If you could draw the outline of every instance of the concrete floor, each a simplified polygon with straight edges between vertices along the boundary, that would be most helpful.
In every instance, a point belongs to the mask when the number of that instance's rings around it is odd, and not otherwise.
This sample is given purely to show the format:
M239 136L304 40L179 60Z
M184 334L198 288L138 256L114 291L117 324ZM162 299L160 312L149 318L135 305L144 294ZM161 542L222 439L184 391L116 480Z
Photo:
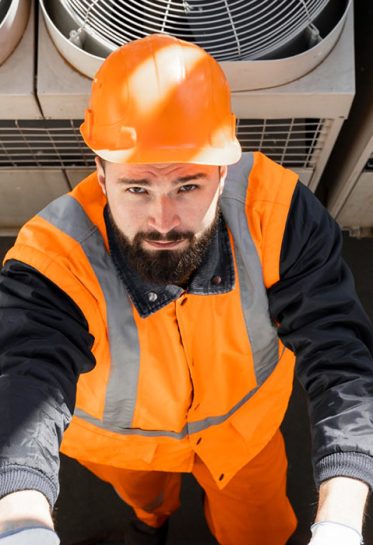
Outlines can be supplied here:
M62 545L98 545L102 539L110 540L114 545L122 538L130 510L121 502L109 485L100 481L74 461L63 456L61 462L61 491L55 512L56 526L60 536ZM294 545L307 545L309 537L309 527L313 518L317 499L313 481L310 459L310 441L306 402L302 389L296 384L283 427L289 459L288 486L288 493L299 519L299 524L295 535ZM215 543L206 526L202 512L201 493L192 476L185 475L182 490L182 505L178 512L172 517L168 545L211 545ZM371 281L373 277L373 239L352 240L346 234L344 254L355 275L357 290L369 315L373 320L373 285ZM366 545L373 545L373 521L370 508L368 509L366 525L365 540ZM2 255L14 239L0 239L0 254Z

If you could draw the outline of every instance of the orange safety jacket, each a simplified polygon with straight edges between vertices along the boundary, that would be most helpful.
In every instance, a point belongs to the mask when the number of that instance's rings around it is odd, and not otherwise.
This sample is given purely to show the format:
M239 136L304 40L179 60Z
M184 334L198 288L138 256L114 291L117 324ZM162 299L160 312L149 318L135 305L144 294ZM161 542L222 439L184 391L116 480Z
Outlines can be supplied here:
M141 317L132 303L110 257L103 212L106 202L94 173L85 179L70 193L57 199L26 224L5 259L19 260L35 268L66 292L83 312L95 341L92 349L96 360L95 369L79 377L75 413L62 441L62 452L80 460L139 470L191 471L195 452L204 461L220 488L269 442L282 421L292 389L294 355L283 346L269 317L266 289L278 281L281 246L290 204L298 176L257 152L243 155L240 162L230 167L221 201L222 212L228 229L235 267L235 282L232 291L215 295L198 295L185 292L178 298L145 318Z

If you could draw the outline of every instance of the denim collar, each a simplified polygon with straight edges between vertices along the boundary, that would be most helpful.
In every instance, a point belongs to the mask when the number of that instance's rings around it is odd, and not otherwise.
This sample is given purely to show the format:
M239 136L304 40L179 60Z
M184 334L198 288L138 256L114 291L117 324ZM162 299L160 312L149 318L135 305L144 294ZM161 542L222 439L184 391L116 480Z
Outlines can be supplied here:
M110 252L112 259L120 277L124 284L133 303L141 317L145 318L178 298L181 294L186 293L201 295L212 295L221 294L231 291L234 285L234 271L232 251L226 226L223 217L220 218L218 227L210 243L200 266L190 279L186 288L171 284L163 286L145 281L129 266L125 253L119 246L116 234L111 227L106 206L104 216L108 236Z

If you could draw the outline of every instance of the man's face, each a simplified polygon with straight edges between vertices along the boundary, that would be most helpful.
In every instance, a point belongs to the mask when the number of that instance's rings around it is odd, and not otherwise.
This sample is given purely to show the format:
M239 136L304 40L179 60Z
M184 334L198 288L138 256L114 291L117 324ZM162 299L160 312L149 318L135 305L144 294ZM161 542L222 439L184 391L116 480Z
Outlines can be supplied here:
M103 191L107 196L112 224L122 245L135 269L146 279L160 283L184 283L198 266L216 226L218 215L218 204L227 171L227 167L187 164L118 164L106 162L103 170L100 160L96 160L98 178Z

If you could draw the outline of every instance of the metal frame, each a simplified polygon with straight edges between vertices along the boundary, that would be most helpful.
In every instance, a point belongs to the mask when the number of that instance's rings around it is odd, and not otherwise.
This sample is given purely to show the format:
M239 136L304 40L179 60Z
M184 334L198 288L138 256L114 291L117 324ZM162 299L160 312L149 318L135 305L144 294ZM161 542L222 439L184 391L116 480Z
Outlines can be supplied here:
M13 119L16 117L26 119L40 119L42 116L35 94L34 84L35 68L35 61L34 57L35 45L35 18L34 2L31 2L30 13L25 31L22 38L16 48L0 67L0 119ZM21 0L26 6L30 0Z
M357 37L357 93L348 119L343 129L323 175L320 187L320 193L326 200L326 204L332 216L336 219L343 229L347 229L354 236L373 236L373 103L372 99L373 75L371 60L373 52L373 40L368 25L363 24L361 33ZM366 9L356 13L358 25L363 23L362 18L373 14L372 6L366 4Z
M351 147L336 174L338 180L329 196L327 206L329 210L343 229L348 230L353 237L373 236L373 170L367 166L371 159L373 152L373 104L370 113L366 116L359 130L350 138Z
M54 169L32 171L23 169L16 169L0 170L0 236L15 236L22 225L35 214L43 208L50 202L62 194L67 192L70 188L69 182L63 171Z

